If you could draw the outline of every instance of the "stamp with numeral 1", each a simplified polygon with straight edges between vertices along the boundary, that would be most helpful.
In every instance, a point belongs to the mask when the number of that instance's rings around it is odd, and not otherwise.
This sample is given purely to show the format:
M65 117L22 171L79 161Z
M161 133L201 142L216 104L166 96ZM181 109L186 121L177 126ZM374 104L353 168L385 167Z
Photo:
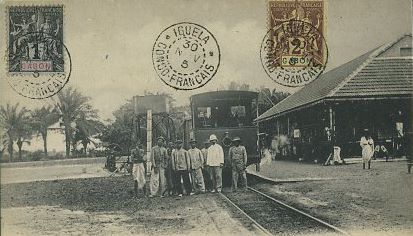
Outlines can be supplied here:
M203 86L213 78L217 71L220 63L220 50L217 42L214 36L205 28L197 24L184 22L176 24L170 26L160 33L154 44L152 52L152 58L155 71L161 80L168 85L176 89L185 90L192 90Z
M63 42L63 6L26 6L16 5L7 7L8 37L8 72L7 74L9 83L16 92L26 97L39 99L49 97L61 90L68 81L71 71L71 62L69 52Z

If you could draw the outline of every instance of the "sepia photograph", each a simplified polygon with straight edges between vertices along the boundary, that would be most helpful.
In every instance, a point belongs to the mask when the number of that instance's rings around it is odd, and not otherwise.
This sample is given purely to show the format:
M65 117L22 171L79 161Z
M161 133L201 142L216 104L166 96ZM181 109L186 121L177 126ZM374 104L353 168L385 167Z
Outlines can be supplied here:
M413 4L410 0L40 0L0 0L0 235L301 235L322 236L345 235L375 235L384 236L413 235L413 56L412 52Z

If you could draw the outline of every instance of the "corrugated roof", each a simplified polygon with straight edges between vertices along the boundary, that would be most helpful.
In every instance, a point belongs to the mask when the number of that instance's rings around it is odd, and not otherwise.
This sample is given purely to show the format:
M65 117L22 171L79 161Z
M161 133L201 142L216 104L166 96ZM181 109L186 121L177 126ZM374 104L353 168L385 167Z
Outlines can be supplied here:
M325 73L315 80L277 104L259 116L256 121L265 120L303 106L314 104L327 98L370 96L381 96L407 94L413 94L413 78L412 65L413 57L398 58L386 57L378 58L377 56L403 38L403 37L387 45L376 48L330 71Z
M376 58L374 59L364 67L350 80L333 94L332 97L356 97L375 96L392 95L413 94L413 62L412 58L395 58L385 57L383 58Z

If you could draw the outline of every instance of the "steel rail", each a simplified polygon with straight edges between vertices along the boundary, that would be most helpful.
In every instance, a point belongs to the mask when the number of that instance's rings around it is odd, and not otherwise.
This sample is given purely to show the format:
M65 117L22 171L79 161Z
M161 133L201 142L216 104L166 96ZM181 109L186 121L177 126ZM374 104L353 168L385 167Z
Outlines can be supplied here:
M331 229L342 234L346 235L350 235L349 233L320 219L302 211L291 206L264 193L251 187L247 187L249 190L259 194L289 209L294 211L311 219L318 222L326 227Z
M239 211L252 222L253 222L256 227L264 233L262 234L269 235L273 236L274 235L270 232L256 221L243 210L239 207L236 204L223 194L221 193L219 193L222 197Z

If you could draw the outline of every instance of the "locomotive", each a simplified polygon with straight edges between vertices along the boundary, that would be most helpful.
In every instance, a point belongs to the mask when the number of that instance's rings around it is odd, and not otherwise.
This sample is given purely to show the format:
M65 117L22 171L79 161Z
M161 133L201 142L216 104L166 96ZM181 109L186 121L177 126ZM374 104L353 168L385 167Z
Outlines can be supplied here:
M257 146L258 128L253 122L257 116L258 98L258 93L249 91L238 91L228 90L226 91L216 91L197 94L190 97L191 119L191 126L188 130L190 135L184 139L196 138L198 145L208 141L210 134L215 134L224 151L225 157L224 157L223 180L224 187L230 185L231 175L230 162L228 158L228 152L231 145L231 140L236 136L240 137L247 151L248 157L247 165L259 162L260 158Z
M191 115L184 119L183 128L176 132L174 122L171 118L167 104L168 104L166 97L161 95L141 96L134 97L135 116L133 120L133 131L134 140L138 140L142 143L146 143L145 127L147 122L146 117L146 110L151 109L153 122L152 132L153 142L155 137L162 136L171 142L178 137L182 137L186 150L189 146L189 140L193 138L198 141L198 147L202 148L204 142L209 142L209 136L214 133L218 139L218 143L223 147L224 155L223 182L224 186L229 186L231 182L231 170L230 161L228 157L228 152L234 137L240 137L243 146L245 146L248 156L247 165L259 163L260 159L258 144L258 126L252 122L258 115L257 109L258 105L258 93L250 91L225 90L223 91L214 91L197 94L190 96L190 107Z

